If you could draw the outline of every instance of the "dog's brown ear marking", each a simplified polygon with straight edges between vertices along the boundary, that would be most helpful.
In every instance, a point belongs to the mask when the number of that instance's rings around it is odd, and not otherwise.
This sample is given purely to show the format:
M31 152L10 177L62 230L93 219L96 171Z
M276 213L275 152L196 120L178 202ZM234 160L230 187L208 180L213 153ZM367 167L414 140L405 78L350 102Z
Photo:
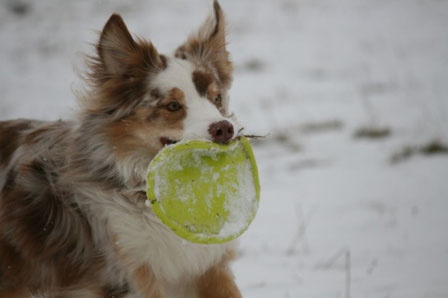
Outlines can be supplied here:
M158 53L152 43L140 38L133 38L131 34L128 30L122 18L118 14L113 14L109 19L102 30L98 44L96 46L97 54L92 56L88 56L87 64L89 69L85 77L94 92L81 97L80 101L85 109L95 115L119 116L129 114L136 105L144 98L148 91L148 76L152 76L166 68L168 64L168 58Z
M215 0L213 6L213 14L209 16L196 33L191 35L187 41L176 50L175 56L182 59L186 59L202 67L209 68L215 72L220 84L225 88L229 88L232 80L233 67L226 46L226 26L224 14L217 0Z
M214 0L214 6L215 24L215 28L211 36L212 37L216 36L219 33L220 29L221 17L223 14L222 10L217 0Z
M117 14L113 14L106 23L101 34L99 44L98 42L97 48L98 54L101 60L104 64L105 70L114 75L121 75L127 72L128 59L132 53L137 51L137 46L126 26L122 18Z
M104 75L114 77L125 77L134 76L137 67L143 68L142 71L150 71L156 69L164 69L167 65L167 60L165 56L159 54L155 48L150 42L140 39L134 40L127 28L122 18L117 14L113 14L106 23L101 34L99 42L97 46L97 50L100 61L103 65Z

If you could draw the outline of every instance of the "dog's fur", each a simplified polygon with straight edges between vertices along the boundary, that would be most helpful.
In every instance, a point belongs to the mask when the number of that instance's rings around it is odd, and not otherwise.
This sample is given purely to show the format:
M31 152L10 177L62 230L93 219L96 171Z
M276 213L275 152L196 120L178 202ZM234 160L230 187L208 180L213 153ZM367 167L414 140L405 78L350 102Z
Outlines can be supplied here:
M126 297L159 298L166 297L237 298L241 296L228 265L233 256L235 243L215 245L201 245L184 242L158 221L145 203L145 170L148 163L163 146L182 139L201 138L212 139L210 124L228 120L227 95L232 79L232 67L226 47L224 14L215 0L213 13L195 34L176 50L173 56L160 55L150 42L132 37L120 16L114 14L105 25L96 48L96 55L88 58L89 70L87 76L89 87L80 100L80 111L76 120L50 122L31 120L0 121L0 297L40 297L63 298Z

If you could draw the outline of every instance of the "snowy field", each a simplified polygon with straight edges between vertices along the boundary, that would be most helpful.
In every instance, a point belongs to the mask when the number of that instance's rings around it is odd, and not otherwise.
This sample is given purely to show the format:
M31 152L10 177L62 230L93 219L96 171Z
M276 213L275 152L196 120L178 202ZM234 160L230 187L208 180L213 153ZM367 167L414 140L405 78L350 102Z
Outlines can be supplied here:
M229 47L236 67L231 106L249 132L270 136L254 145L261 176L262 194L260 210L251 228L241 238L240 256L234 265L237 280L246 298L448 298L448 113L448 0L258 0L221 0L230 24ZM211 0L146 0L120 1L0 0L0 119L23 117L51 119L68 118L76 107L73 92L80 85L72 66L83 67L78 52L91 52L89 44L97 39L93 30L100 29L113 11L121 13L132 32L151 39L161 52L170 52L185 39L186 35L200 24L211 6Z

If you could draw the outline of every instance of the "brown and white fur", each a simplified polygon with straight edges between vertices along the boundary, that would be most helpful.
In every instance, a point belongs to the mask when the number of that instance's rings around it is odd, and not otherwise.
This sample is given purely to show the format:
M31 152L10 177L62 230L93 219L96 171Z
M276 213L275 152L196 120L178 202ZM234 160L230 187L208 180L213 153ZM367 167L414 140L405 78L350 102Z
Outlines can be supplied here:
M233 125L228 116L228 92L232 79L232 67L226 47L224 14L215 0L212 14L196 33L192 35L172 56L161 55L150 42L132 37L120 16L113 14L105 25L96 48L96 56L89 57L88 88L80 100L80 111L76 120L48 122L24 119L0 122L0 297L49 297L54 298L93 297L161 298L165 297L236 298L241 297L228 264L234 255L235 243L212 245L199 245L183 241L155 218L150 207L145 206L145 171L148 163L163 146L184 139L201 138L223 143L234 137Z

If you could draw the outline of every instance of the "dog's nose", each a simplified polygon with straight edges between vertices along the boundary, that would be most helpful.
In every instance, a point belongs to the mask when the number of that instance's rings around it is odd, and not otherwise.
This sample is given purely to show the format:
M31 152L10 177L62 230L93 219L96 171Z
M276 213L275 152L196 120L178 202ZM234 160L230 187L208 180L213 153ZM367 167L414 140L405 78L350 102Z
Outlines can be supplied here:
M217 143L226 143L232 138L234 134L234 130L233 125L228 121L224 120L218 122L212 123L209 127L209 132L211 136L213 141Z

